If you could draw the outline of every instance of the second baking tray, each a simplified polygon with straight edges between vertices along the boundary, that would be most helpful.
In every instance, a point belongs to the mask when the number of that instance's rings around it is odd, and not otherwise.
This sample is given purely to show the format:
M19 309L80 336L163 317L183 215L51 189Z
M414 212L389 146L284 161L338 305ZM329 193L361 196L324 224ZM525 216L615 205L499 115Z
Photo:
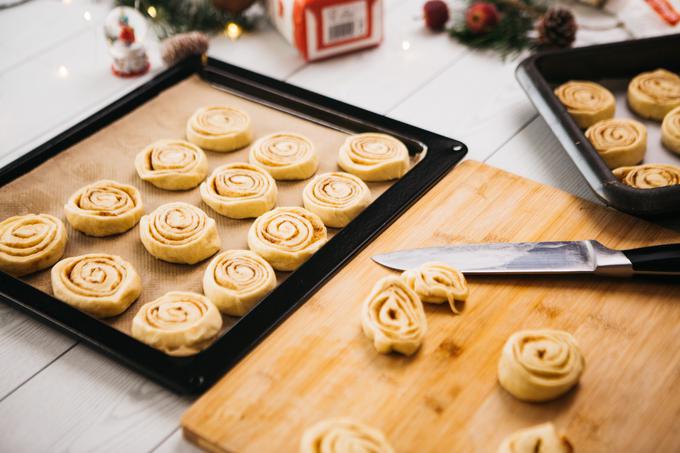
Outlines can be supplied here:
M233 66L210 59L204 65L197 57L165 71L143 86L47 143L0 170L0 218L32 212L49 213L63 219L63 205L69 194L82 185L106 178L134 185L140 189L147 213L159 205L171 201L185 201L199 206L218 223L223 248L245 248L245 234L251 222L231 220L218 215L201 203L198 189L184 192L161 191L138 179L132 164L134 154L151 141L163 138L182 138L185 121L195 109L204 105L225 103L245 109L252 115L256 137L279 130L293 130L308 136L318 146L321 159L319 172L337 170L335 161L338 148L348 134L369 131L383 132L396 136L406 144L412 157L412 169L395 183L369 184L376 199L363 213L342 230L329 231L333 238L294 273L278 273L279 286L243 318L225 317L225 329L209 348L192 357L171 357L136 340L129 335L131 319L141 305L171 290L188 290L201 292L200 277L209 260L190 266L160 262L144 251L138 239L138 227L124 234L107 238L89 238L68 227L69 239L65 257L91 252L117 253L134 263L144 282L142 297L123 314L108 320L97 320L50 296L49 270L19 279L0 272L0 294L4 300L65 331L177 391L198 392L210 385L233 365L359 250L451 169L465 155L465 146L461 143ZM307 181L297 182L279 182L279 205L301 205L301 190ZM247 161L247 149L231 153L207 153L211 169L227 161Z
M518 81L596 194L609 205L624 212L640 216L677 216L680 212L680 185L649 189L632 188L620 182L599 156L581 130L553 93L555 87L570 80L586 80L600 83L612 91L617 99L616 117L632 117L644 123L648 130L648 148L644 163L668 163L680 166L680 157L663 148L660 142L660 123L645 120L635 116L626 105L626 87L631 78L643 72L661 68L680 73L680 34L668 36L612 43L586 47L541 53L529 57L518 66L516 74Z

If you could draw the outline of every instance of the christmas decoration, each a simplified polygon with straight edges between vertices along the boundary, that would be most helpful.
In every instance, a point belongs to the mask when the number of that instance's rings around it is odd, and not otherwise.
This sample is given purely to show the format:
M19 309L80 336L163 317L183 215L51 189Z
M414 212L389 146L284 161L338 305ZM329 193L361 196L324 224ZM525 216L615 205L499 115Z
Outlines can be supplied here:
M109 50L113 60L111 68L114 75L121 77L131 77L146 73L150 66L143 41L147 31L147 24L145 19L137 10L127 7L120 7L112 9L105 20L104 30L109 46Z
M555 47L559 48L568 47L574 42L576 35L577 27L575 19L572 12L563 8L555 8L549 10L541 19L537 28L539 33L538 42L541 47Z
M147 15L155 31L159 38L165 38L173 35L192 31L215 32L223 31L228 23L236 23L241 29L251 30L255 24L253 18L244 14L244 9L251 5L254 0L116 0L116 4L137 8L142 12Z
M423 10L426 26L433 31L439 31L443 30L450 17L448 5L443 0L429 0L423 5Z
M474 33L480 34L488 32L496 26L500 20L500 16L497 7L492 3L480 2L470 6L465 13L465 19L467 28Z
M457 17L449 33L456 40L472 48L497 51L504 57L518 53L526 49L534 50L540 47L569 47L574 41L577 27L572 13L565 8L548 9L548 0L468 0L464 15Z
M209 43L207 36L200 32L190 32L176 35L164 40L161 45L161 55L164 62L170 66L192 55L202 55L207 52Z

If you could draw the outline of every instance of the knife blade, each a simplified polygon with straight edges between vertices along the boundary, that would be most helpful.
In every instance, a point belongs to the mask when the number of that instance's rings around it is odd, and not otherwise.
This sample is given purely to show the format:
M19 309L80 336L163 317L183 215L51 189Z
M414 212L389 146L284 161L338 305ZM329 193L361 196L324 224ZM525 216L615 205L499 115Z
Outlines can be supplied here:
M434 261L446 263L468 274L594 274L627 277L637 273L668 275L680 275L680 244L672 244L620 251L611 249L594 240L577 241L502 243L487 243L440 246L397 251L376 255L371 258L376 262L391 269L403 270L415 268L425 263Z

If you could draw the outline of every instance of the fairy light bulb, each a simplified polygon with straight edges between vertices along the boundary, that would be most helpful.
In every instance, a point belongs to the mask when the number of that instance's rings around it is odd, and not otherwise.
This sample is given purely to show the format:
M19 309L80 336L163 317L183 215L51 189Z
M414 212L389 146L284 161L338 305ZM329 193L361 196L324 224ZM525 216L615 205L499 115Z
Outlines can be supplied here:
M60 65L57 70L57 75L58 77L63 79L68 77L69 75L69 71L67 67L63 65Z
M147 9L147 11L148 15L152 18L155 18L157 15L157 9L153 6L149 6Z
M226 26L225 25L224 35L233 41L237 39L241 36L243 31L242 27L238 24L234 22L228 22Z
M83 15L84 20L87 21L91 21L92 17L91 13L89 11L85 11Z
M408 51L410 49L411 45L409 41L405 40L403 40L401 46L404 51Z

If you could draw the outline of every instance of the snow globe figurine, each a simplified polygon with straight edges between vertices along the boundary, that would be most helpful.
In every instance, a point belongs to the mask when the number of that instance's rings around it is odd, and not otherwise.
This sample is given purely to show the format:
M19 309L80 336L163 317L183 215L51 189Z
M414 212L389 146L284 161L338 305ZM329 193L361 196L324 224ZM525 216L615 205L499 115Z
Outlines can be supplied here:
M116 7L107 15L104 26L104 30L109 46L109 50L113 60L111 68L114 75L121 77L131 77L145 74L149 69L150 65L144 44L144 41L148 28L145 18L136 10L129 7Z

